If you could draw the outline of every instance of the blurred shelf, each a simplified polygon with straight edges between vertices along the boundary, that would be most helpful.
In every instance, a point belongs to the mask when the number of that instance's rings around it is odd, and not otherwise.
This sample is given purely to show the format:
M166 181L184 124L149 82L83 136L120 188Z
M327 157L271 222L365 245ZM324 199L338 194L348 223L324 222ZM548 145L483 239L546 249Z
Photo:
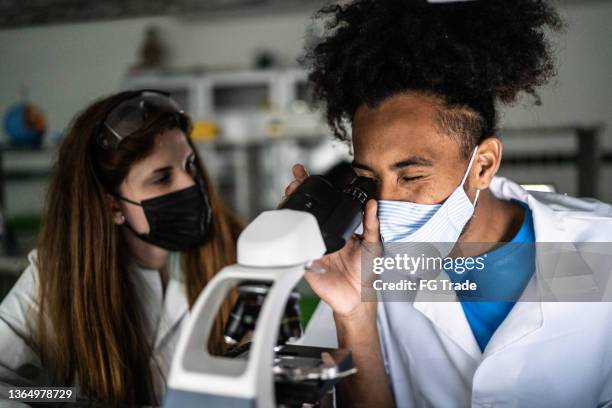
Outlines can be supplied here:
M51 170L49 167L48 169L28 170L4 170L4 176L6 182L8 180L13 181L38 180L49 177Z
M24 183L30 183L40 189L40 182L44 183L50 176L52 164L58 147L43 146L39 147L23 146L15 146L1 143L0 148L0 246L5 254L17 253L25 247L29 248L31 243L30 235L36 235L36 231L31 231L34 224L37 230L37 222L31 222L32 217L16 216L9 218L6 202L7 196L7 185L20 187L19 191L23 191ZM19 264L19 260L27 257L14 257L10 256L0 258L0 274L18 273L24 264ZM19 211L23 212L24 208L19 207ZM27 184L27 188L31 188L30 184ZM23 225L30 226L24 229Z
M12 256L0 255L0 303L6 295L11 289L19 277L29 265L29 262L25 254L22 256Z
M19 276L28 266L29 262L25 254L22 256L12 256L0 255L0 274L5 275Z
M583 135L588 135L594 132L599 133L605 129L605 124L601 123L590 124L574 123L568 123L570 124L559 125L537 126L519 126L502 128L499 133L503 136L507 135L516 136L531 136L535 135L540 136L552 136L557 137L562 134Z
M503 160L501 165L516 165L525 164L529 165L566 164L571 164L575 166L577 172L576 183L577 194L582 197L598 197L601 168L604 163L603 159L605 155L600 149L599 135L606 128L604 124L596 123L591 125L579 124L571 124L559 126L517 127L501 129L499 133L503 137L507 135L515 137L527 136L538 137L559 137L563 135L571 135L575 140L574 153L557 153L544 151L539 153L526 153ZM539 182L542 180L533 180Z

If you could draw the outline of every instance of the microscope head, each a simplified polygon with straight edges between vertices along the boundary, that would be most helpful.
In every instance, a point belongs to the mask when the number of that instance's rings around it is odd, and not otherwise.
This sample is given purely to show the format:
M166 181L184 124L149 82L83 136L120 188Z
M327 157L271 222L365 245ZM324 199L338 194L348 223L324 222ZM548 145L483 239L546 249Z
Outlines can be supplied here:
M293 265L304 264L319 258L327 251L315 216L307 212L288 209L264 211L252 222L248 225L239 237L237 245L237 258L238 264L251 267L284 267Z

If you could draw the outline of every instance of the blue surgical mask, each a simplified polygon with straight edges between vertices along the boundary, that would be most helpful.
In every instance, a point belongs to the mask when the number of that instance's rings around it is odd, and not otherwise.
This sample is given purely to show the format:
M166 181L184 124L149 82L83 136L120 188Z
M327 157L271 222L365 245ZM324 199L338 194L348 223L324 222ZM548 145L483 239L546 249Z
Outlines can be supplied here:
M470 201L464 189L464 185L475 158L478 147L476 147L471 157L467 168L461 182L443 203L430 205L411 202L378 200L378 216L380 224L380 232L383 242L424 242L455 243L469 220L473 214L480 190L477 190L474 204Z

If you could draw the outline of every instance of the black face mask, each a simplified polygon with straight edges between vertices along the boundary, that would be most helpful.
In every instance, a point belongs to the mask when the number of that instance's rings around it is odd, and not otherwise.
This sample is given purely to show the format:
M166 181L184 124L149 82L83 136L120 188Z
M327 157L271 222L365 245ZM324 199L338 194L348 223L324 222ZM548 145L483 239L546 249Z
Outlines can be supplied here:
M209 201L201 180L197 180L195 185L181 190L145 200L139 203L117 196L122 200L142 207L151 231L147 234L137 233L126 221L124 225L141 239L156 246L172 251L183 251L194 247L202 243L208 235L211 223L211 209Z

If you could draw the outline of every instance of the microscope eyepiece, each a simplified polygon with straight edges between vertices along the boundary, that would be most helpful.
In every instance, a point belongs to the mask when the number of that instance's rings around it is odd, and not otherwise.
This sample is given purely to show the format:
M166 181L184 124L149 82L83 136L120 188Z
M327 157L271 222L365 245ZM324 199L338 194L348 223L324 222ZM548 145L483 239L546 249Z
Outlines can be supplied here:
M280 207L282 209L290 209L309 212L314 215L317 220L327 248L327 253L335 252L343 247L361 222L362 218L362 213L368 200L374 197L376 190L376 184L373 179L364 177L357 177L341 190L336 189L329 180L322 176L316 175L305 179Z
M348 184L344 189L343 192L359 202L361 205L363 211L368 200L374 197L376 192L376 185L375 181L371 178L359 176L354 179L353 183Z

